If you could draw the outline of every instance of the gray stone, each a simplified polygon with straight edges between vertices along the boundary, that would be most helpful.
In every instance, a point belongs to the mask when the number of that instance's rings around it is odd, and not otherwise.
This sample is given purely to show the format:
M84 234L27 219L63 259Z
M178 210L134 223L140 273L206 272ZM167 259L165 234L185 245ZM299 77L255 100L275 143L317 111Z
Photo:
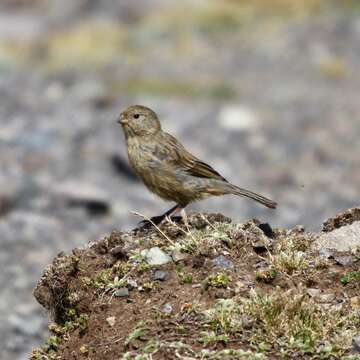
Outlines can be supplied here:
M353 346L355 351L360 352L360 333L356 335L353 339Z
M319 251L319 253L320 257L328 259L333 257L334 254L333 250L326 248L321 248Z
M127 282L127 288L130 290L132 290L138 287L137 283L136 281L132 279L128 279Z
M171 304L167 303L162 307L161 311L164 313L169 314L173 311L173 308Z
M179 250L174 250L173 252L172 250L171 256L174 262L177 262L182 261L188 258L188 254L184 253Z
M214 266L218 268L227 269L233 269L234 267L234 265L232 261L228 260L225 256L221 255L212 260Z
M145 261L150 265L162 265L168 263L172 261L172 258L162 250L158 247L154 247L148 250L142 250L141 255L145 257Z
M165 271L160 270L156 270L158 271L155 271L153 275L153 279L159 281L164 281L168 279L169 275L169 273Z
M321 291L320 289L310 288L308 290L307 288L307 293L309 296L315 298L313 297L318 297L320 295Z
M129 297L129 292L128 288L119 288L119 289L115 291L114 296L117 297Z
M335 299L335 294L331 293L326 293L328 294L322 294L317 297L319 302L324 303L330 303L334 301Z
M335 249L339 251L346 251L356 249L360 244L360 221L357 221L351 224L350 224L326 233L322 233L319 238L315 243L314 246L316 249L327 248L331 249Z
M335 255L334 258L336 262L340 265L345 266L351 266L354 262L354 258L350 255Z

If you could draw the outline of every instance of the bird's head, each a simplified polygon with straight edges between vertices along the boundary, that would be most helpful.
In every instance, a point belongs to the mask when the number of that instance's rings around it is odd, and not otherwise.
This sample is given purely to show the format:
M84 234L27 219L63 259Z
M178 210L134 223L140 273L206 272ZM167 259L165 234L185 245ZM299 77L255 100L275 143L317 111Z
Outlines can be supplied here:
M153 135L162 129L158 118L155 112L149 108L139 105L134 105L129 107L120 114L118 121L121 125L124 131L126 137L137 136L142 136Z

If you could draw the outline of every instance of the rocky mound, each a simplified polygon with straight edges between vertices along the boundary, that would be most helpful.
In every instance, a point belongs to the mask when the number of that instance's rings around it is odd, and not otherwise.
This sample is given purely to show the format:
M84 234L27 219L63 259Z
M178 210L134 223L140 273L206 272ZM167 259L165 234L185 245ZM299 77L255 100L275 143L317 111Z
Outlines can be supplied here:
M106 238L90 243L85 249L74 249L71 255L59 254L45 271L34 292L36 299L51 315L50 336L43 347L33 351L32 359L218 359L359 359L360 343L360 246L343 252L318 246L323 234L307 233L301 225L290 230L272 228L255 220L240 224L233 223L230 219L218 214L194 214L189 217L189 224L169 222L158 228L145 229L137 232L114 232ZM354 224L347 218L343 228Z

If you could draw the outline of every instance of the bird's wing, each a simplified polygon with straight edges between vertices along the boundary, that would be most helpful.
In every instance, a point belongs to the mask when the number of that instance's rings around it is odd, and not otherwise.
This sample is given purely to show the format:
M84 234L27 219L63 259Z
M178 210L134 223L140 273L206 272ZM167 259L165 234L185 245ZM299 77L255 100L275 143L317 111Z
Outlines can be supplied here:
M193 176L198 177L215 179L224 181L228 181L214 169L209 165L202 161L197 158L185 149L185 147L174 137L167 133L163 133L166 138L165 143L169 145L168 152L172 155L170 156L179 166L183 167L186 172Z

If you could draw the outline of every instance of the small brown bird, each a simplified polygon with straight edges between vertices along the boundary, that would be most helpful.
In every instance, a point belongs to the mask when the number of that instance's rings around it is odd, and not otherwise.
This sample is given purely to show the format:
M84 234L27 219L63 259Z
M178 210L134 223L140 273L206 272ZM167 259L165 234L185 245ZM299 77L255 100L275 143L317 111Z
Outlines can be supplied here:
M276 209L277 203L265 197L245 189L240 188L230 183L213 168L190 153L176 138L162 130L159 120L155 112L145 106L135 105L129 107L121 113L118 121L122 126L126 139L129 162L136 173L142 180L149 190L166 200L176 202L175 206L162 215L150 219L158 225L166 216L171 216L182 210L190 203L212 196L231 194L250 198L270 208Z

